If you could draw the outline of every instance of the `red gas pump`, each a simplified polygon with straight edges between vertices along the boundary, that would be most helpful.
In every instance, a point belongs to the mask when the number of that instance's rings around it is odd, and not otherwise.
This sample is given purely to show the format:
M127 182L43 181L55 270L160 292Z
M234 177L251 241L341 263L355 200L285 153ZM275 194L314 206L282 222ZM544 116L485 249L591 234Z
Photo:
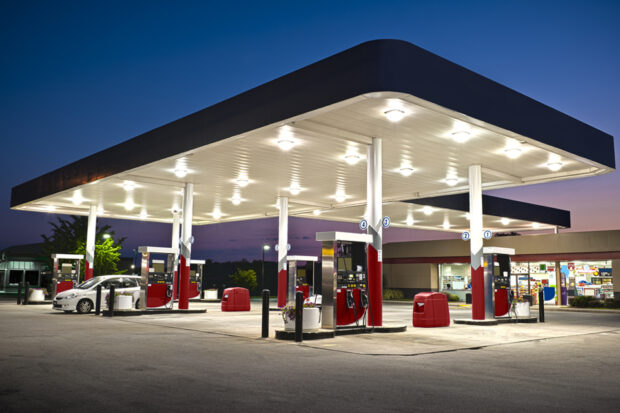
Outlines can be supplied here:
M203 268L204 268L205 260L198 260L190 259L190 280L189 299L201 299L202 284Z
M79 284L80 262L85 256L78 254L52 254L51 256L53 260L53 280L52 285L54 290L50 296L54 297L59 293L73 288Z
M173 305L173 290L174 260L176 251L172 248L140 246L137 250L142 254L141 265L140 296L138 305L140 309L155 309L163 308L172 309ZM166 255L166 260L157 259L150 260L151 254Z
M367 317L372 317L372 309L369 305L366 267L367 263L366 249L368 243L372 241L372 236L367 234L335 232L317 233L316 240L322 242L322 328L333 329L340 327L353 328L366 328Z
M514 249L495 247L484 247L483 251L485 274L485 312L491 312L492 317L500 317L507 316L509 312L511 303L511 293L510 276L511 272L510 255L514 255Z
M298 291L302 291L304 300L314 295L314 284L315 264L318 260L318 257L314 256L299 256L291 255L287 257L288 264L287 295L287 304L293 304L295 300L295 293ZM305 269L298 268L299 262L312 263L312 283L308 285Z

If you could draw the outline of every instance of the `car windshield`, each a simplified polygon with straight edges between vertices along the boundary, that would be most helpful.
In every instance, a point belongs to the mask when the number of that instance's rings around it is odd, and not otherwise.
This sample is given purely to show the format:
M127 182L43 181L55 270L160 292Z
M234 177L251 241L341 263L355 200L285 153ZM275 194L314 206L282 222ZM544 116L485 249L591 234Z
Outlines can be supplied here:
M99 277L95 277L84 282L75 288L82 289L89 289L95 285L100 281L100 278Z

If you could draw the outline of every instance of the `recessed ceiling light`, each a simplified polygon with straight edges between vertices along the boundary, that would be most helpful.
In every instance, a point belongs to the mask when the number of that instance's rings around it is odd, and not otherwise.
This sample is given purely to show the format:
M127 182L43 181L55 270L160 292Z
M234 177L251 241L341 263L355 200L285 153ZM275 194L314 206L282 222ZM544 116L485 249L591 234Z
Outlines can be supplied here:
M104 214L105 212L105 211L102 205L99 205L97 209L97 214L100 215Z
M433 208L429 206L424 206L423 209L423 213L426 215L431 215L433 212Z
M532 225L532 227L536 229L540 227L540 224L536 222L533 222Z
M517 147L512 147L504 149L504 151L507 157L511 159L515 159L519 157L520 156L522 152L521 148Z
M342 191L338 191L335 196L336 201L340 203L345 201L347 197L345 193Z
M399 171L403 176L407 177L413 174L414 170L415 169L409 166L404 166L400 168Z
M81 191L77 190L73 193L72 202L74 205L78 205L82 204L83 200L83 198L81 194Z
M44 209L50 212L55 211L56 209L56 207L52 205L48 205L44 207Z
M507 225L511 223L510 219L504 217L503 219L502 217L500 221L502 225Z
M222 215L220 210L219 209L215 209L211 214L214 219L217 220L221 219Z
M184 168L178 168L174 170L175 176L179 178L182 178L186 176L188 172L188 170Z
M288 190L292 195L298 195L301 191L301 189L298 184L295 183L291 185Z
M359 154L355 153L349 153L344 156L345 161L350 165L355 165L361 158L361 156Z
M123 182L122 186L126 191L132 191L134 190L136 185L135 184L133 181L124 181L124 184Z
M412 216L408 216L405 222L406 222L406 225L411 226L414 224L414 220Z
M442 227L443 229L448 230L451 226L450 224L447 220L443 222Z
M452 136L453 140L459 143L463 143L470 139L470 132L464 130L460 130L458 131L452 132Z
M140 214L140 218L142 219L146 219L148 216L147 212L146 210L142 210Z
M133 200L131 199L127 199L124 204L124 208L128 211L130 211L134 209L135 208L135 204Z
M562 168L563 164L562 162L558 161L552 161L548 163L546 165L549 170L554 171L552 172L558 171Z
M398 109L392 109L385 111L384 114L389 121L393 122L397 122L403 119L405 115L405 111Z
M231 199L231 203L232 201L233 205L239 205L241 202L241 198L239 194L234 194L232 198Z
M280 149L284 151L288 151L293 148L294 145L295 147L295 143L294 139L288 136L283 136L278 138L276 142Z
M322 210L316 209L313 211L313 215L317 216L321 215L321 211Z
M235 181L239 187L245 187L248 185L249 181L247 178L239 177L241 178L236 179L236 181Z
M457 183L458 185L459 180L457 177L449 177L445 179L445 183L449 186L455 186Z
M470 214L468 211L465 215L466 220L468 220L469 222L470 218Z

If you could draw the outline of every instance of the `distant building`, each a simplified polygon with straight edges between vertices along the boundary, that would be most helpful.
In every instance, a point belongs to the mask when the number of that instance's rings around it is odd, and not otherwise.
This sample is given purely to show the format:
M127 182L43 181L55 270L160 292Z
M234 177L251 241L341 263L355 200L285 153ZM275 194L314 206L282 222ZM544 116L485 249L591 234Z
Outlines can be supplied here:
M43 252L43 243L30 244L13 246L0 251L0 294L13 294L17 292L18 284L27 282L33 287L46 287L51 281L51 269L49 259Z

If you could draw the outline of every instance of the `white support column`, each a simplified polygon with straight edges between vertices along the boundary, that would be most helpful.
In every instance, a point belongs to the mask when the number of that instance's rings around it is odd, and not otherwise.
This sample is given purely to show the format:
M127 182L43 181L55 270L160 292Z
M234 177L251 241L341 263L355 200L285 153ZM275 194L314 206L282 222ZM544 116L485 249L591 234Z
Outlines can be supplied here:
M287 267L288 233L288 197L278 197L279 211L279 220L278 243L278 279L277 302L278 307L282 307L286 305L287 297Z
M88 219L86 239L85 254L85 269L84 280L92 279L94 268L95 246L96 227L97 215L97 206L93 204L90 206Z
M368 245L367 254L367 270L369 305L369 311L368 324L374 326L382 326L382 220L383 216L382 211L382 143L381 139L372 137L372 142L367 149L367 214L368 224L367 233L373 236L373 241L371 245Z
M189 298L190 278L191 245L193 241L192 236L193 201L193 183L186 183L184 191L183 206L183 221L181 237L180 258L181 275L179 285L179 309L188 309Z
M486 294L484 268L483 265L483 227L482 190L481 169L481 165L471 165L469 168L469 190L470 236L471 287L472 289L472 319L477 320L485 320L485 300Z
M179 241L180 219L180 213L176 209L173 213L172 231L171 248L176 249L173 266L174 269L173 274L173 296L176 300L178 297L178 283L179 251Z

